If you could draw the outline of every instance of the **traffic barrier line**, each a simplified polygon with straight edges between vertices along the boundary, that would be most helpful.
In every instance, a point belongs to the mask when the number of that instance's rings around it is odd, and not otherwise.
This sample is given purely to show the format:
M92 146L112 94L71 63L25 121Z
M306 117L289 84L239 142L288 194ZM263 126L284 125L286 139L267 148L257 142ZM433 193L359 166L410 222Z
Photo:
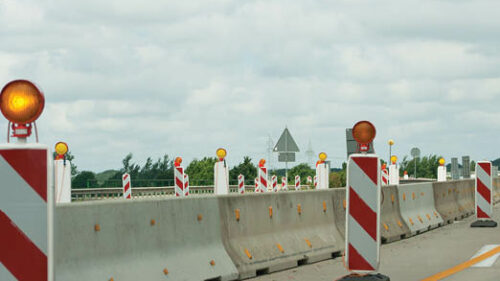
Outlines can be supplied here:
M436 281L441 280L452 275L464 270L472 266L473 265L493 256L496 254L500 253L500 246L497 247L479 256L468 261L451 268L441 272L437 274L424 279L421 281Z

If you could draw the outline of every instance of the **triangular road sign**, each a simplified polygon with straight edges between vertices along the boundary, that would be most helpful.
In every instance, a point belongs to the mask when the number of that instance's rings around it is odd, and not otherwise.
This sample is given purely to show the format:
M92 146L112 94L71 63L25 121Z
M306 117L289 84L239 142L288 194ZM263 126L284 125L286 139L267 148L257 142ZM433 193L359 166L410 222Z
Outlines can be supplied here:
M296 143L292 137L288 129L286 127L279 139L273 150L273 152L298 152L300 151Z

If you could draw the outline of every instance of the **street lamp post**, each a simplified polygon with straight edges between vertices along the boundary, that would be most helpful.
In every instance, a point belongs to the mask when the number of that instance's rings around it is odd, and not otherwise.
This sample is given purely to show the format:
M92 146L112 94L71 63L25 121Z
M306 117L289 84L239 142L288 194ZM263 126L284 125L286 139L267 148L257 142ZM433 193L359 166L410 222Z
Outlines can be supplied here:
M389 161L388 161L389 163L392 155L392 145L394 145L394 141L393 139L389 139L388 143L389 147Z

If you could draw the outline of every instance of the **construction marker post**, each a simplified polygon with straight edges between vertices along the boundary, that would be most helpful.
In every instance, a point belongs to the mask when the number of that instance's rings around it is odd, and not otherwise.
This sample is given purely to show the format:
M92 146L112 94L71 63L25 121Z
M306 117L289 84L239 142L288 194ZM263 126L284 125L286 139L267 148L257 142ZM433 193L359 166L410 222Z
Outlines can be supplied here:
M240 194L244 194L245 192L245 182L244 184L245 179L244 175L240 174L239 176L238 174L238 193Z
M259 187L259 178L255 178L254 181L254 187L255 187L254 191L255 193L259 193L260 192Z
M396 156L392 156L391 159L391 163L389 166L389 184L392 185L398 185L399 183L399 168L397 165L397 158Z
M184 174L184 196L188 196L189 194L189 175L185 173Z
M498 223L490 219L493 212L493 190L492 163L488 161L478 161L476 164L475 194L475 202L477 221L471 224L471 227L496 227Z
M129 174L127 173L126 173L122 175L122 180L123 194L123 198L126 199L131 199L132 197L131 179Z
M278 190L278 182L276 174L275 176L274 174L271 178L272 187L272 191L275 192L279 191Z
M53 159L48 147L37 143L27 143L27 138L31 133L32 126L43 110L44 100L43 95L33 83L25 80L16 80L7 84L0 93L0 108L3 115L8 119L13 131L12 137L17 138L17 143L0 144L0 280L21 280L54 281L54 208ZM18 101L17 103L5 102L10 100Z
M312 184L312 177L310 176L308 176L306 180L307 185L308 184Z
M296 190L300 190L301 180L300 176L298 175L296 175L295 178L295 187L294 189Z
M338 280L390 280L388 277L381 274L370 274L378 270L380 253L380 205L381 189L380 176L381 170L379 156L372 154L365 154L369 149L369 145L375 136L375 129L372 124L367 121L361 121L356 124L353 129L353 136L360 146L359 151L363 153L351 154L348 161L347 168L346 204L345 262L347 269L353 273ZM359 132L359 130L365 130L365 132ZM358 275L361 273L365 275Z
M220 148L216 150L216 154L219 160L215 163L214 168L214 193L217 195L225 195L229 194L229 169L227 164L225 158L227 154L226 149Z
M440 182L445 182L446 180L446 169L445 162L444 158L441 158L439 161L440 166L438 166L437 173L437 181Z
M381 184L382 186L386 186L389 185L389 174L387 169L386 164L384 164L382 165L381 174Z
M281 190L283 191L287 191L288 189L287 179L286 177L282 177L281 180Z
M56 158L54 161L54 174L55 196L55 200L56 204L61 203L71 203L71 164L66 158L66 154L68 151L68 145L63 142L58 142L55 146Z
M174 163L174 184L175 196L178 197L183 197L184 195L185 182L184 174L184 170L182 166L181 165L182 161L182 157L176 157Z
M327 158L327 154L323 152L322 152L320 153L319 154L319 159L316 164L316 170L317 184L316 188L319 189L328 189L329 187L329 168L325 161Z
M314 176L314 188L317 189L318 184L318 180L317 176Z
M259 191L263 193L267 191L268 185L268 177L267 168L265 167L265 163L266 163L265 159L261 159L259 162L258 169L258 175Z

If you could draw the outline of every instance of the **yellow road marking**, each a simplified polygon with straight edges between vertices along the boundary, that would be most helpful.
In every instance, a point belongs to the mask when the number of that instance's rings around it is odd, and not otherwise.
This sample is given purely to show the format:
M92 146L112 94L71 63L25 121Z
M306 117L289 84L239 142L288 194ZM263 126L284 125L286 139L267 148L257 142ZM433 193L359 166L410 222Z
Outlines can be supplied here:
M424 279L421 281L437 281L450 276L454 274L470 267L475 264L480 262L499 253L500 253L500 246L499 246L477 257L444 271L430 277Z

